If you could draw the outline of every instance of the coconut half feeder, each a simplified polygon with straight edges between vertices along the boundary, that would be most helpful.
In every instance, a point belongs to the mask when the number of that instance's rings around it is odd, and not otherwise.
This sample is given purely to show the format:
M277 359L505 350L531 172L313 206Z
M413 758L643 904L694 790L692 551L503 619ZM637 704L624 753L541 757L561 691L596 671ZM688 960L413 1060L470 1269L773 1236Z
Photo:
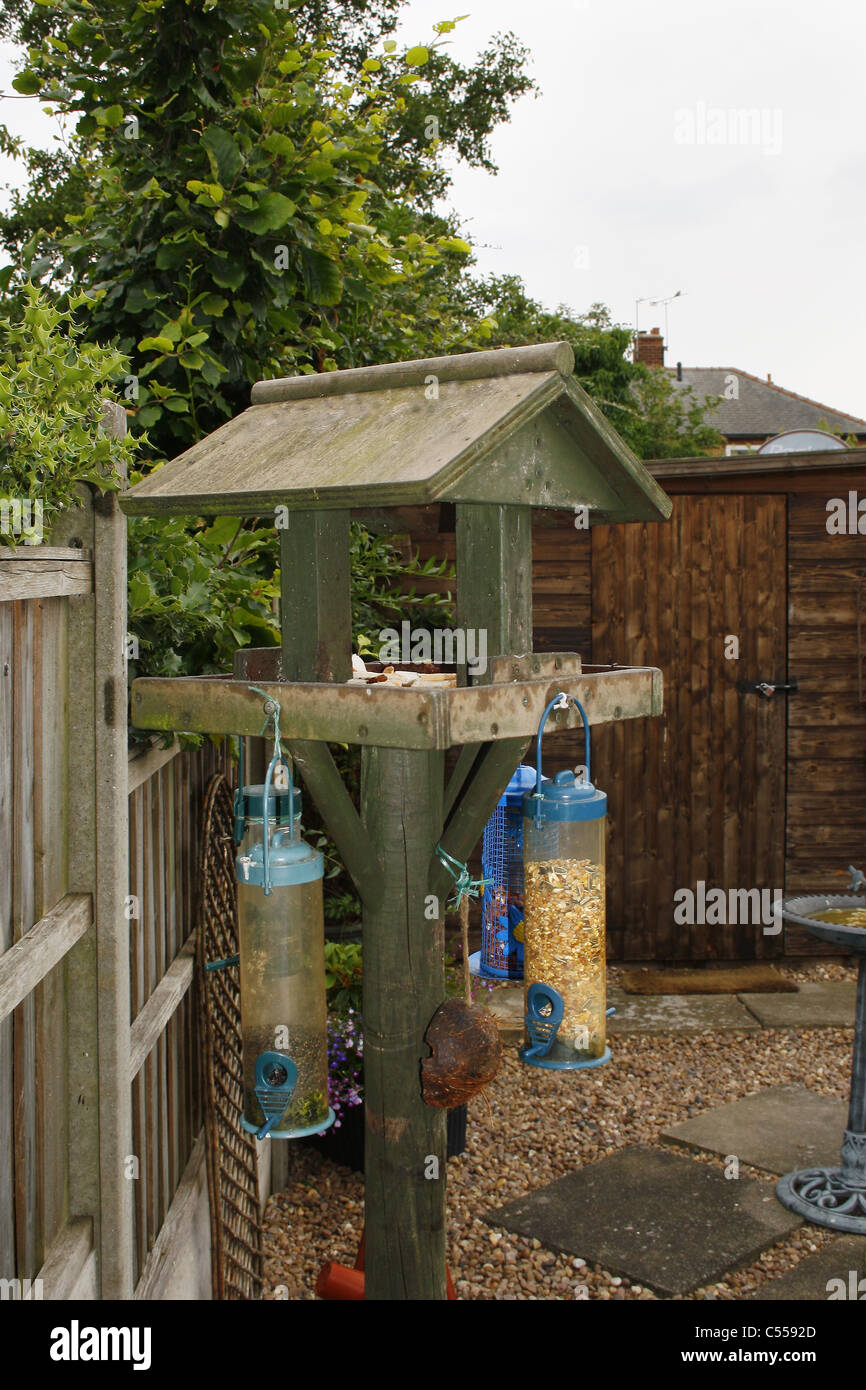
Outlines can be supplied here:
M433 1017L424 1038L431 1050L431 1057L422 1061L422 1093L425 1104L439 1108L450 1109L466 1103L496 1077L502 1058L502 1046L496 1021L485 1007L452 997L444 1002Z

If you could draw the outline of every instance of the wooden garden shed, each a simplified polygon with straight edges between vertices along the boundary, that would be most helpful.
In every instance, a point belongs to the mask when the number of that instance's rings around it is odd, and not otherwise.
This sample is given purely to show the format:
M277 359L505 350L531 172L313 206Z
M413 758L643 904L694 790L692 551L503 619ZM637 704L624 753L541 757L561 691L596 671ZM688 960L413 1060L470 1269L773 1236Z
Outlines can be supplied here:
M860 498L866 514L866 451L660 460L646 467L674 501L671 520L580 529L567 514L535 513L532 570L535 651L573 649L594 663L657 664L663 671L666 696L662 718L600 727L593 742L597 780L609 793L608 876L608 942L612 959L675 962L745 959L814 952L816 946L796 927L768 933L763 921L704 925L675 921L675 893L680 889L782 890L788 893L842 889L841 869L866 860L866 670L866 515L858 527ZM453 518L444 507L437 522L405 511L399 520L422 557L454 554ZM580 739L567 733L556 745L557 766L580 763ZM764 695L753 687L761 682L798 688Z

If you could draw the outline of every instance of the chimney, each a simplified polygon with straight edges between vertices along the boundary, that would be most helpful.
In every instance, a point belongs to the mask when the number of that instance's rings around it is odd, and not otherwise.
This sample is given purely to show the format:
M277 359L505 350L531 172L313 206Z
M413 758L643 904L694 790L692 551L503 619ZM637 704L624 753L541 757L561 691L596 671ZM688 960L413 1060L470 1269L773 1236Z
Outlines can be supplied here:
M634 361L650 367L663 367L665 347L659 328L655 327L648 332L638 332L634 348Z

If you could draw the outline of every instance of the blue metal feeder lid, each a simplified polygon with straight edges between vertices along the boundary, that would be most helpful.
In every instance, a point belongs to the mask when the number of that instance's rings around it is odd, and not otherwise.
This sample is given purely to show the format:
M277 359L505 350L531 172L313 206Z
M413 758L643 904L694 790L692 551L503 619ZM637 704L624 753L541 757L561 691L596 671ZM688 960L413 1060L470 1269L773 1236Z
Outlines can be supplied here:
M264 784L253 784L243 787L242 804L245 820L263 821L263 802ZM276 788L271 785L268 798L268 819L275 824L288 819L289 811L289 788ZM297 785L294 789L294 814L296 819L301 813L302 807L302 793Z
M286 828L275 831L271 838L269 857L269 872L271 887L293 886L322 879L324 871L324 857L302 839L292 839L290 829ZM260 841L250 847L249 853L236 857L236 875L239 884L264 887L264 844Z
M523 797L523 815L529 819L574 822L602 819L607 813L607 795L589 782L576 780L573 771L563 770L556 773L553 781L543 777L540 797L536 795L534 789L525 793Z
M536 769L527 765L519 765L498 802L499 807L507 807L511 809L517 809L521 807L524 794L528 791L533 791L536 783Z

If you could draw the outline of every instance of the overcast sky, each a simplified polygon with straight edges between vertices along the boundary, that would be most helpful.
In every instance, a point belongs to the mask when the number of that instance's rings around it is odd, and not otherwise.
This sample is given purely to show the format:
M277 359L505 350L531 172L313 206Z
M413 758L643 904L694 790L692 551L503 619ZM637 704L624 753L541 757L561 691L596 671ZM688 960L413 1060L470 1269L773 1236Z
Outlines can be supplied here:
M669 306L669 363L741 368L846 412L866 418L866 388L861 341L865 291L861 247L866 201L866 130L862 102L866 6L850 0L659 0L466 0L450 7L442 0L409 0L403 36L417 43L430 35L433 22L471 11L450 38L457 57L470 58L494 33L511 30L528 46L541 96L522 100L492 142L499 175L457 168L452 201L477 247L480 269L521 274L531 294L551 307L562 301L578 312L600 299L619 322L634 325L636 300L683 295ZM3 114L9 125L47 143L54 127L34 102L4 102ZM664 308L644 303L639 308L640 327L665 326ZM9 50L0 68L0 91L10 92ZM9 166L0 160L0 182L9 177Z
M455 179L454 204L464 217L483 269L519 273L534 296L551 306L562 301L579 311L600 299L620 322L634 325L636 299L683 295L669 307L669 363L739 367L841 410L866 418L863 215L866 210L866 124L863 107L866 8L855 0L674 0L471 0L449 11L440 0L411 0L407 36L421 38L435 20L472 9L451 38L461 59L482 48L491 33L511 29L531 50L541 98L523 100L493 142L499 176L461 169ZM762 112L755 128L759 143L742 143L737 111ZM664 326L664 309L640 305L640 327Z

